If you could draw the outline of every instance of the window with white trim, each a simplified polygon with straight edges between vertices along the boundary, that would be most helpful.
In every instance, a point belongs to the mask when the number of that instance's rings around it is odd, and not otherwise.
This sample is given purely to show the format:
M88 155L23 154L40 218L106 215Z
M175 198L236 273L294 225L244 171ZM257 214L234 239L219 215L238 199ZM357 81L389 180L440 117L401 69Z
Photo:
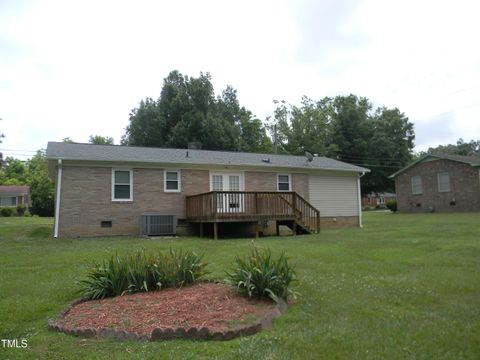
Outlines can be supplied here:
M412 176L414 177L411 177L412 195L418 195L423 193L422 179L421 176Z
M164 191L167 192L180 192L181 190L181 175L179 170L165 170L164 173Z
M291 191L291 176L287 174L278 174L277 177L277 187L278 191Z
M438 188L438 192L450 192L450 180L449 173L438 173L437 176Z
M112 201L133 201L132 190L133 173L131 169L112 169Z

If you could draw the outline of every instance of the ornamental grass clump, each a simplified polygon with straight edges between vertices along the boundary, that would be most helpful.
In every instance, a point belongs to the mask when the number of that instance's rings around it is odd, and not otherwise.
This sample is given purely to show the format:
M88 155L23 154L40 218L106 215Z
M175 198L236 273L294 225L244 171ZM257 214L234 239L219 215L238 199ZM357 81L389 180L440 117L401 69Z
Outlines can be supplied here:
M113 255L101 264L95 263L88 271L85 279L80 282L82 286L80 293L87 299L99 299L132 293L144 292L171 287L179 287L195 282L205 275L207 264L202 261L203 257L190 251L174 250L165 253L147 254L143 250L135 253L122 256Z
M286 300L289 295L295 295L289 287L291 283L295 278L295 272L292 266L289 265L287 258L283 252L278 259L273 258L270 249L260 249L254 248L250 254L244 258L235 257L235 266L227 275L226 281L233 286L237 288L239 292L249 297L258 299L264 297L269 298L277 302L280 298Z

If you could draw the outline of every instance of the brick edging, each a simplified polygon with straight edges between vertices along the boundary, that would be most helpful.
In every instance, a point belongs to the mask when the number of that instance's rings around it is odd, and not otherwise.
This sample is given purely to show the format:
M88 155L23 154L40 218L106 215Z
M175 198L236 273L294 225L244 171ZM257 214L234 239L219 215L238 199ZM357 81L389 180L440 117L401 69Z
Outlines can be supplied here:
M49 330L62 332L66 334L86 338L94 338L124 340L150 341L180 339L207 340L229 340L241 336L247 336L252 335L264 329L272 327L273 320L285 313L288 307L287 303L282 299L279 300L273 309L266 313L263 317L252 324L223 331L212 331L206 327L194 327L188 328L178 327L156 328L151 332L150 336L113 328L103 328L99 329L86 327L71 328L60 325L58 321L64 318L74 306L90 300L89 299L81 298L73 301L60 313L56 319L49 319L48 324Z

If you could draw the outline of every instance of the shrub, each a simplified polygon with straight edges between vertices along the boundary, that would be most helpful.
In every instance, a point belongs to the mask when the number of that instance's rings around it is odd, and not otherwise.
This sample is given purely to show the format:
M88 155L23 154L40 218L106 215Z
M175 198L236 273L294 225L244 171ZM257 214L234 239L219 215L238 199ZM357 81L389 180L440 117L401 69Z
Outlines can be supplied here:
M396 211L397 213L397 201L395 199L391 199L386 202L386 207L391 211L395 213Z
M101 264L94 264L91 269L87 272L86 279L81 281L82 287L80 291L85 298L92 299L98 299L131 293L144 292L170 287L179 287L193 283L206 274L205 268L207 264L202 262L202 257L190 251L171 250L167 253L160 253L153 255L148 255L143 251L121 257L116 255Z
M257 298L267 297L277 302L279 298L287 300L288 296L293 294L289 287L291 283L295 278L295 270L288 264L288 260L283 252L278 259L273 259L270 249L265 250L254 248L250 254L245 258L236 257L235 262L235 266L231 272L227 272L227 282L238 289L241 293L252 298Z
M17 216L24 216L25 213L27 208L26 209L26 205L22 204L19 204L16 209L17 213Z
M5 208L1 208L0 211L1 216L5 217L9 217L13 215L13 209L9 207L3 207Z

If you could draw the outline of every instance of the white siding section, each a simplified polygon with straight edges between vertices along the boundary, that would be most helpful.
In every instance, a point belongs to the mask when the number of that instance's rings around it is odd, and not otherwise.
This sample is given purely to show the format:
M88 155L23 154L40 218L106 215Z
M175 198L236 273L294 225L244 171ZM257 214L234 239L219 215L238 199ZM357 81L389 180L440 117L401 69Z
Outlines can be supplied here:
M320 210L321 217L344 216L358 216L358 201L357 176L350 177L342 176L309 176L309 198L311 204Z

